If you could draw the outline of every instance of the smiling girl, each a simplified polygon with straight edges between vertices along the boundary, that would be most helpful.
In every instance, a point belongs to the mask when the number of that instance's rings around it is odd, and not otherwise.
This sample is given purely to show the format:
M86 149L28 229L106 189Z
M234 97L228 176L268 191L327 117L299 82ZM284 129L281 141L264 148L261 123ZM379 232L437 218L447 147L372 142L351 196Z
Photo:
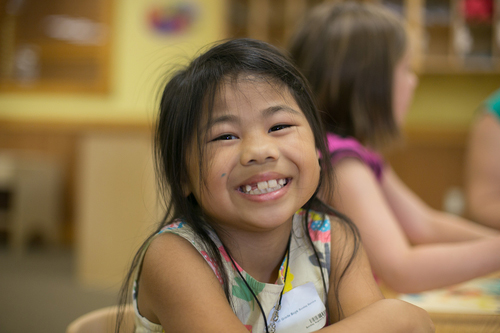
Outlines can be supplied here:
M431 332L434 325L423 310L398 300L384 300L374 280L356 229L353 224L317 199L316 194L321 183L328 189L331 169L328 164L320 166L317 152L326 153L319 117L304 79L282 54L268 44L242 38L214 46L172 77L164 88L156 130L156 150L158 176L169 200L165 218L137 253L123 290L124 302L128 295L127 287L132 283L137 332L314 332L346 332Z

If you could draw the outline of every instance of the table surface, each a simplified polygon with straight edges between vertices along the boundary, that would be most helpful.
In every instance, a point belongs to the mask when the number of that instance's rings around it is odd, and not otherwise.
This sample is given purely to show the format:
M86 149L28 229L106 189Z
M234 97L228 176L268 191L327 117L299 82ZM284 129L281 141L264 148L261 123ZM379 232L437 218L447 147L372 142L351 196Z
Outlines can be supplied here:
M436 333L500 333L500 315L467 314L461 313L438 313L428 312L435 325L436 329ZM387 287L381 284L380 288L386 298L397 298L398 294Z
M434 323L436 328L436 333L479 333L477 332L486 333L500 333L500 315L484 315L462 314L458 313L452 314L434 313L430 313L430 316Z

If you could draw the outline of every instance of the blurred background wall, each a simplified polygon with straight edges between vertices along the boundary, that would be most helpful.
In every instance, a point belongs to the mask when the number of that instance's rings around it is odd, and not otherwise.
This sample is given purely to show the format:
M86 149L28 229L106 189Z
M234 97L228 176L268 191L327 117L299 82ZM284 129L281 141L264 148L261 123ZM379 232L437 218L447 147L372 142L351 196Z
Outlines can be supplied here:
M5 170L5 185L0 190L4 197L0 225L3 240L12 251L22 254L30 242L53 243L74 249L76 264L75 274L80 282L91 285L118 286L134 251L159 217L151 156L151 125L155 112L156 94L169 69L188 60L203 46L227 36L227 3L221 0L165 1L96 0L80 2L65 0L36 1L24 0L1 0L0 5L0 171ZM48 196L47 191L35 191L36 180L27 185L34 196L29 202L19 200L18 179L23 177L20 170L26 169L38 179L40 159L47 159L57 172L54 182L60 188L53 196L55 214L49 214L53 222L45 222L45 218L19 217L19 211L32 210L35 203ZM47 228L57 235L49 239L44 235Z
M0 276L1 294L7 299L0 311L0 331L61 331L73 318L97 307L112 304L133 253L161 216L162 203L156 194L151 139L158 90L172 66L186 62L203 46L226 37L251 37L266 40L282 48L302 13L323 0L90 0L77 2L72 0L0 0ZM460 205L464 155L468 131L479 104L500 85L500 0L371 0L381 3L400 14L407 23L414 54L414 67L420 79L405 129L403 146L387 153L388 159L402 179L433 208L447 208L452 198L455 213L466 214L465 207Z
M19 172L41 164L40 160L49 160L58 171L59 192L55 191L57 218L55 243L74 250L76 265L75 275L83 284L115 286L119 284L132 254L161 214L161 206L156 198L151 149L151 126L155 112L156 93L169 68L189 59L202 47L221 38L245 36L263 39L282 47L301 14L320 0L91 0L77 3L69 0L0 0L0 152L0 183L5 180L0 196L3 211L15 211L15 190L11 181ZM389 152L387 156L402 179L433 207L442 208L450 190L462 186L463 156L468 130L478 105L500 85L500 2L496 0L485 1L486 9L478 13L465 10L466 0L372 0L380 2L398 12L406 20L415 52L414 65L420 79L406 127L404 148ZM12 244L14 219L7 214L0 214L3 241ZM32 226L26 227L25 244L43 235L43 222L38 227L34 221ZM22 240L17 252L23 253Z
M170 65L184 62L203 46L226 36L226 21L227 13L224 0L170 1L147 0L141 1L113 0L87 1L77 5L73 1L49 0L45 3L54 3L53 10L58 16L76 19L84 17L80 12L91 5L96 7L92 22L100 24L99 41L93 41L90 36L87 43L65 39L49 38L46 33L36 37L26 32L25 40L17 44L30 44L39 48L40 66L43 72L44 59L52 55L56 60L73 57L75 61L100 62L103 79L103 83L92 91L92 84L76 86L72 89L65 89L64 85L71 84L70 78L62 78L58 82L47 74L45 79L43 73L38 74L39 78L52 82L39 83L36 77L25 79L11 79L10 87L5 87L1 95L0 115L3 120L36 122L40 121L61 122L130 122L149 123L153 115L155 85ZM19 16L21 22L26 11L23 7L34 6L35 1L3 0L4 3L20 3ZM40 25L32 28L43 30L49 16L54 14L48 13L45 17L40 17ZM71 10L71 5L76 7L70 16L63 13ZM50 48L54 43L58 43L57 47ZM175 19L187 21L176 23Z

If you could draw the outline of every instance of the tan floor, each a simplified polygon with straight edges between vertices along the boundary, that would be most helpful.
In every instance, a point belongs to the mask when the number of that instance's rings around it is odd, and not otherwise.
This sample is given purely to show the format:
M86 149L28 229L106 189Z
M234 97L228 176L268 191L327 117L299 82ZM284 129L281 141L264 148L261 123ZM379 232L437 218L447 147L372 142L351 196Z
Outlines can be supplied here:
M117 289L101 290L89 289L79 285L73 280L73 261L71 252L67 250L32 250L23 257L17 258L9 253L4 249L0 247L0 333L23 333L27 332L48 333L64 333L66 326L74 319L83 314L102 307L116 304L117 295Z

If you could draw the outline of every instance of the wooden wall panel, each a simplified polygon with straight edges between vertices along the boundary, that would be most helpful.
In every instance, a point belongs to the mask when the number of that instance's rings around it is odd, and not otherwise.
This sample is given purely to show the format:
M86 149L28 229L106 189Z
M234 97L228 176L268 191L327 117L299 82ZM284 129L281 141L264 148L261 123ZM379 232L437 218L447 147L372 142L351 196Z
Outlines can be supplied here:
M60 165L62 170L63 184L63 200L62 223L61 227L62 235L61 243L67 245L71 244L73 240L73 233L72 224L74 216L74 196L75 160L76 156L75 147L78 134L72 131L64 130L54 126L41 126L34 124L24 124L0 123L0 151L6 151L41 155L50 158Z
M443 200L448 190L454 187L463 188L464 180L464 167L465 149L467 137L467 130L463 129L457 130L423 129L408 129L405 135L405 141L402 146L386 154L387 160L401 179L419 196L428 204L435 209L443 209Z

